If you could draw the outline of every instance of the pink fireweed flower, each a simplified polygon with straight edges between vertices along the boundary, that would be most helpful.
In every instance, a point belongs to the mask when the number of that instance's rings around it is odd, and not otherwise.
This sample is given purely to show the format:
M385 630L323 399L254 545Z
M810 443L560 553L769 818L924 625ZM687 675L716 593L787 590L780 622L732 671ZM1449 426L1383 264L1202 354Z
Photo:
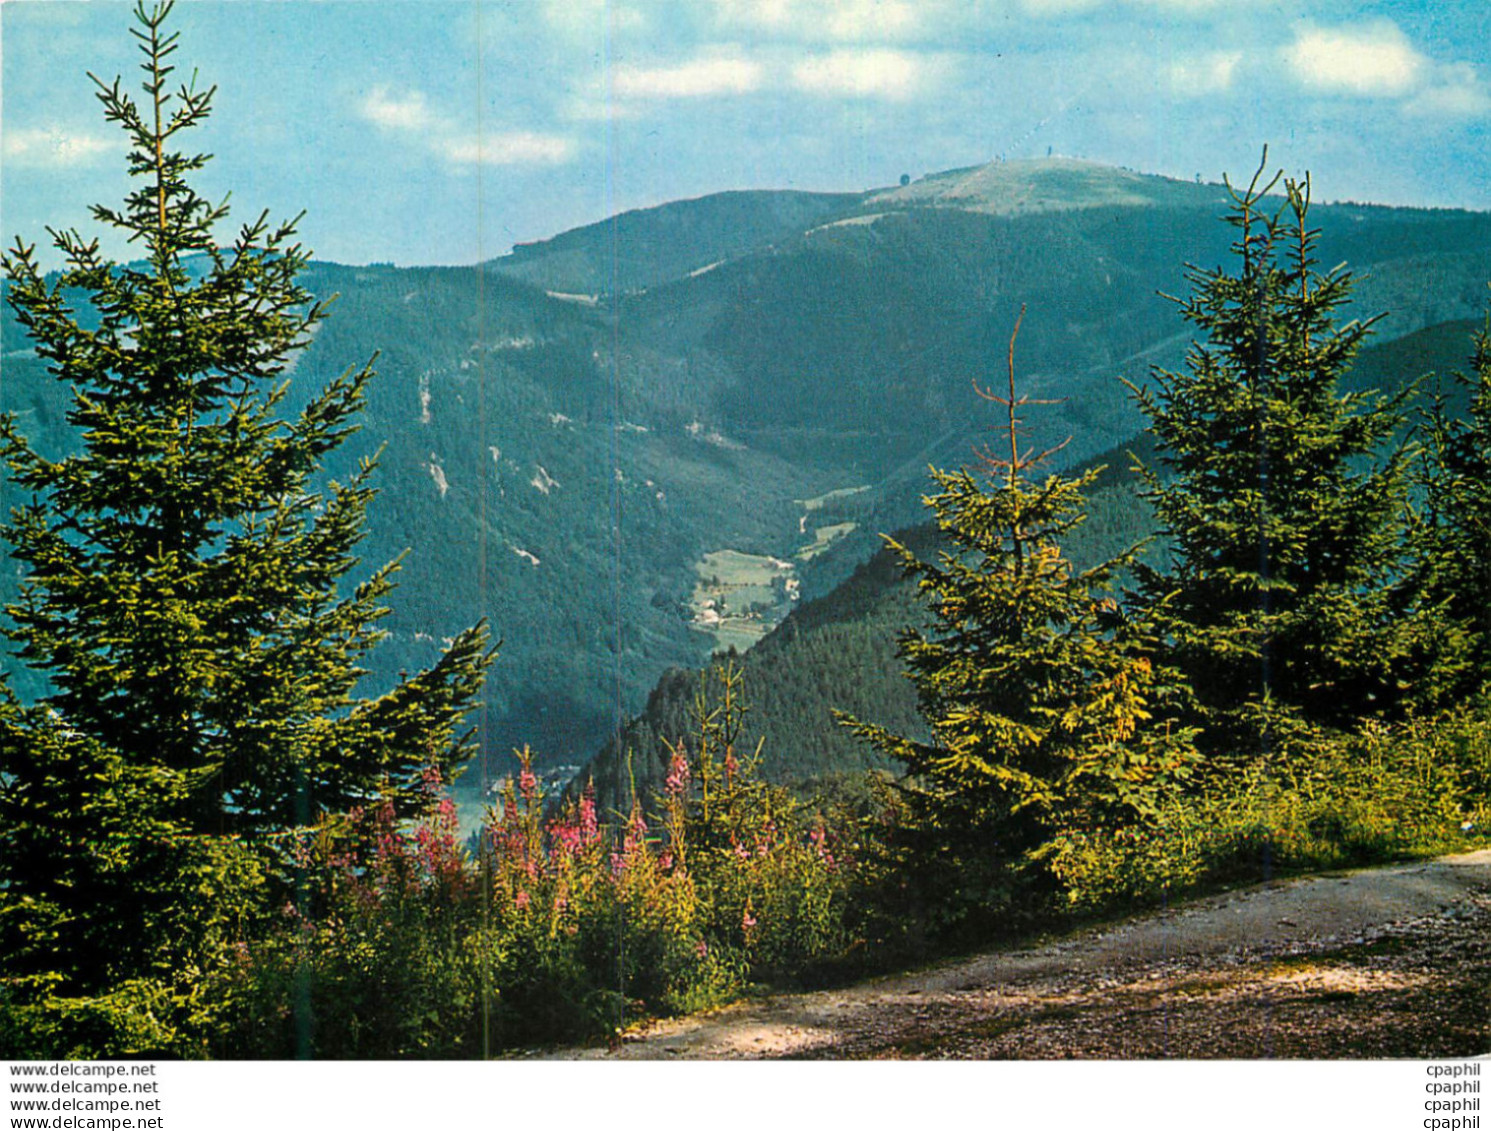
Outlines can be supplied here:
M824 826L820 822L809 832L809 838L819 860L831 871L835 869L835 858L831 849L830 838Z
M611 858L613 873L617 876L645 850L645 843L648 827L639 806L634 805L623 839L620 852L612 851Z
M509 830L499 825L494 824L486 826L486 833L491 849L496 856L505 858L509 855L512 845L512 838Z
M434 882L453 883L460 880L462 869L460 851L457 847L454 824L438 815L417 827L415 834L417 858L426 878Z
M422 863L433 872L438 864L441 837L438 832L426 824L422 824L415 831L415 839L416 849Z
M529 907L531 901L530 896L527 890L520 889L515 898L515 905L518 910L524 910Z
M518 781L519 790L524 802L530 806L534 804L537 798L538 784L538 778L525 763L520 773Z
M384 865L390 864L393 860L401 855L402 840L394 831L385 831L379 835L376 843L375 854L375 862Z
M759 923L752 913L751 905L748 903L744 911L742 921L742 929L747 932L755 928Z
M667 777L665 783L665 792L668 797L673 798L681 797L687 789L691 778L691 771L687 760L681 752L675 752L671 760Z
M709 950L707 942L701 940L696 944L695 951L696 957L702 960L708 956Z
M599 826L596 807L594 783L590 782L586 786L579 803L579 827L583 844L588 847L599 838Z
M639 809L634 810L624 839L623 850L628 857L633 855L643 846L648 831L648 827Z
M557 819L549 825L549 833L556 861L561 861L580 851L582 838L581 830L574 822L566 819Z

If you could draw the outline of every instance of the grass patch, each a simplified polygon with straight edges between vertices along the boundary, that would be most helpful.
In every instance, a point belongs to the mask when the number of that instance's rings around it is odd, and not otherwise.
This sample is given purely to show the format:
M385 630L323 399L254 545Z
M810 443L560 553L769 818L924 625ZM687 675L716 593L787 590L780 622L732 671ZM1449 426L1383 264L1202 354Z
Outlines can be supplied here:
M708 552L694 567L697 580L689 601L692 625L714 636L717 648L732 646L743 652L785 617L795 602L798 584L793 563L766 555L750 554L733 548Z
M1060 839L1054 865L1068 910L1098 912L1300 874L1341 874L1344 870L1476 849L1487 845L1487 782L1491 780L1491 731L1483 709L1433 723L1422 721L1319 739L1308 752L1292 751L1270 762L1259 762L1193 793L1171 799L1148 827L1096 831L1070 830Z
M814 532L814 541L796 552L795 557L801 561L809 561L825 552L837 542L857 529L858 524L854 522L843 522L817 527Z
M869 484L855 487L835 489L809 499L794 500L807 512L812 513L835 501L853 496L869 490Z

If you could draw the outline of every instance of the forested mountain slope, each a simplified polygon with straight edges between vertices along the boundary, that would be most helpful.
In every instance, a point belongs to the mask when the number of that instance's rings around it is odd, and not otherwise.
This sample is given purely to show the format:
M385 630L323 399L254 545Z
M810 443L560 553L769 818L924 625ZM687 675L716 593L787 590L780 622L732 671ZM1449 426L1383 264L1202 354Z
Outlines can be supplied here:
M907 680L896 647L901 630L926 623L926 612L893 554L881 548L829 593L803 604L755 647L735 660L743 670L742 690L749 705L740 745L747 752L761 743L763 772L774 780L792 783L817 782L868 769L892 769L881 755L834 721L835 710L880 723L897 733L924 734L914 686ZM649 697L646 708L579 773L576 782L594 781L599 797L616 810L626 810L633 787L642 795L661 786L668 765L664 739L675 741L693 732L692 708L707 669L666 672ZM1067 550L1077 568L1086 568L1154 538L1154 516L1142 498L1135 464L1155 465L1153 439L1146 433L1095 457L1085 465L1104 468L1088 498L1087 518L1068 540ZM1440 379L1464 367L1477 321L1452 321L1366 348L1359 358L1349 383L1351 388L1392 390L1420 378L1426 395L1440 388ZM934 526L925 522L896 532L893 537L924 559L940 550ZM1152 557L1165 553L1163 540L1152 540L1142 552ZM1464 391L1443 382L1453 404Z
M970 385L997 374L1016 311L1029 305L1021 340L1022 387L1033 396L1065 398L1039 421L1041 437L1074 437L1063 458L1086 460L1133 437L1141 424L1118 378L1143 380L1151 363L1178 364L1187 340L1173 306L1156 292L1183 292L1183 263L1213 264L1225 257L1224 189L1068 161L1005 163L936 175L878 193L726 193L616 217L470 268L312 267L304 281L316 295L340 297L290 377L292 405L337 373L380 352L363 430L338 454L340 475L360 456L383 450L364 569L409 550L370 682L429 664L444 638L484 615L504 642L486 694L485 747L495 766L513 746L530 742L542 762L581 762L642 706L664 670L698 667L715 648L757 640L798 601L824 596L873 553L880 532L920 523L926 465L957 466L986 438L989 417ZM1390 310L1378 340L1404 342L1390 363L1396 379L1423 370L1418 330L1481 315L1491 234L1491 215L1336 204L1316 209L1328 257L1359 272L1358 313ZM48 380L13 321L3 321L1 403L46 450L67 447L66 392ZM821 681L807 639L827 663L850 655L861 670L887 671L890 630L905 610L885 608L874 644L867 628L789 626L805 640L790 662L775 637L755 665L777 653L783 694ZM767 745L798 773L839 765L842 738L803 737L795 754L777 737ZM756 694L757 718L794 713L764 688ZM34 677L9 661L13 684L25 694Z

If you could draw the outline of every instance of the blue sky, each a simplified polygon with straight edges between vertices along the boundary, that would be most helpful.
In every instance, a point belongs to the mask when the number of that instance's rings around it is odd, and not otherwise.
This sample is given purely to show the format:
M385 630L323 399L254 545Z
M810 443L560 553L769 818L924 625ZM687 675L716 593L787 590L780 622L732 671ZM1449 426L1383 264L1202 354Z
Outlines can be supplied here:
M1182 177L1247 176L1266 142L1274 163L1313 175L1317 197L1491 209L1487 128L1491 121L1491 3L1480 0L438 0L182 0L176 11L181 72L219 86L215 114L193 144L218 156L200 183L214 197L230 189L237 212L307 213L301 233L320 258L343 262L470 263L625 209L737 187L856 190L995 158L1067 155ZM101 115L85 73L136 78L129 5L105 0L8 0L0 5L4 119L0 121L0 233L39 241L45 225L89 227L87 204L118 202L126 188L123 144Z

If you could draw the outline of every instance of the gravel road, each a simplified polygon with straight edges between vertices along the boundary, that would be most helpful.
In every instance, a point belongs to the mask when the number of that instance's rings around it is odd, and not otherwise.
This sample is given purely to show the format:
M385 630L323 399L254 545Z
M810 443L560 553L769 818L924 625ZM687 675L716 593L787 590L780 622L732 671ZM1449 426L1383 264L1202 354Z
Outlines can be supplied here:
M1346 1058L1467 1056L1491 1053L1491 849L1423 862L1265 884L1200 899L1020 950L992 952L843 989L764 997L704 1015L657 1023L611 1050L577 1050L547 1055L562 1058L848 1059L853 1058L1017 1059L1084 1058Z

